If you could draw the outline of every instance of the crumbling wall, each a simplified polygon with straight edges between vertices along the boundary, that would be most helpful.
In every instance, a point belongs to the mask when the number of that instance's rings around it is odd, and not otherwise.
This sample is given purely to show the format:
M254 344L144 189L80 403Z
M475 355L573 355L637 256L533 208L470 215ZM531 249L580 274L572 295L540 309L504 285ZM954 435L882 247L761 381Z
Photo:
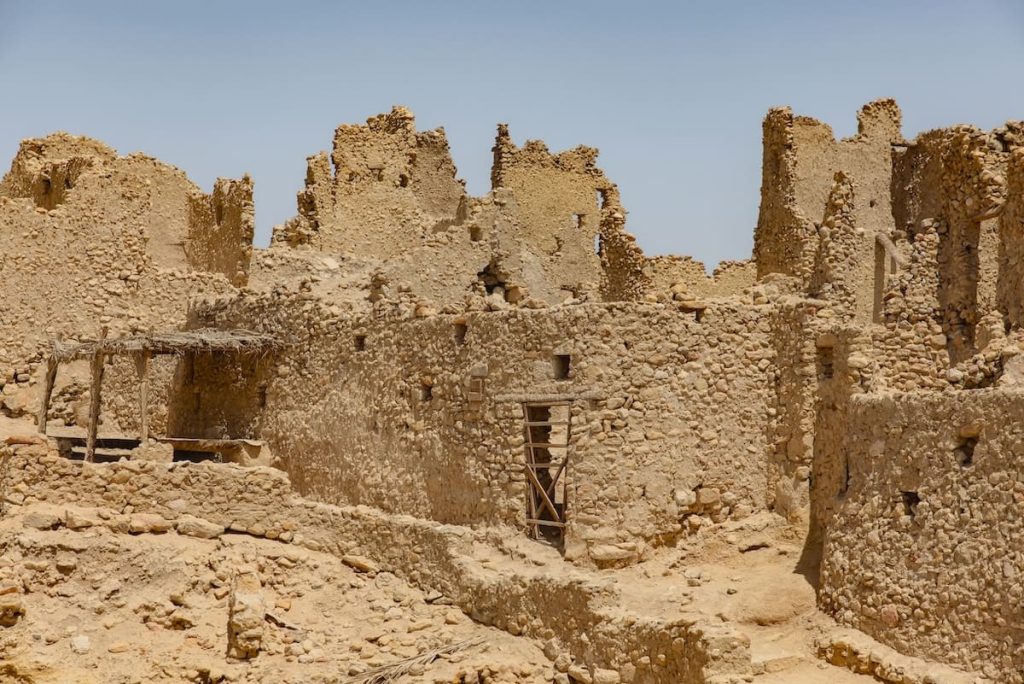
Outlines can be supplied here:
M1008 158L1006 174L1006 201L999 222L999 269L997 287L997 297L1000 310L1004 312L1011 326L1024 326L1024 150L1018 147Z
M14 414L33 413L37 404L37 371L52 338L96 337L105 326L110 336L154 328L173 328L185 323L188 299L201 292L224 293L235 290L219 273L193 271L186 256L190 227L189 203L209 200L180 171L142 155L120 157L97 141L58 133L46 138L24 141L0 188L0 234L5 244L0 263L0 367L8 370L0 377L5 411ZM244 185L223 203L251 206L251 188Z
M813 277L819 238L818 218L824 215L836 172L842 171L859 200L850 219L856 227L856 258L851 258L846 280L852 295L854 315L859 322L869 322L872 317L875 283L873 264L876 235L890 236L892 229L891 191L892 171L892 146L902 141L899 109L893 100L879 100L865 105L858 114L858 135L836 142L830 127L811 118L794 116L788 108L771 109L764 121L764 146L761 203L755 237L754 255L759 279L770 273L779 273L797 278L802 283L809 284Z
M596 165L597 149L581 147L553 155L540 141L530 141L520 148L514 144L505 125L500 125L493 152L492 191L482 198L469 198L456 175L443 129L417 133L412 113L398 106L389 113L371 117L365 125L342 125L336 131L332 155L322 153L309 158L305 188L298 196L299 215L273 231L276 248L306 248L348 258L376 260L382 278L392 286L408 290L433 306L459 308L467 297L495 294L510 305L533 300L553 305L572 298L639 299L647 289L641 249L624 229L625 214L615 187Z
M1017 391L978 390L970 392L922 394L859 395L852 400L844 439L850 476L827 533L820 594L821 606L838 619L905 653L980 671L998 682L1024 682L1024 661L1019 649L1024 561L1016 545L1022 534L1020 449L1023 437L1018 418L1024 399Z
M597 149L582 146L553 155L541 141L530 140L521 148L513 143L507 125L500 125L493 150L492 190L507 189L515 200L517 231L499 234L497 249L502 261L515 270L533 268L541 271L546 282L570 296L598 291L602 277L601 260L599 255L602 227L602 209L612 185L596 165Z
M253 185L251 178L247 175L240 180L218 179L215 183L212 195L192 194L189 198L189 233L184 247L192 270L223 274L234 286L243 287L248 281L255 224L254 220Z
M703 263L688 256L667 255L647 258L643 269L649 276L651 282L649 291L656 294L669 293L676 299L684 299L737 296L756 283L756 265L752 260L738 261L723 261L715 269L712 275L708 275Z
M996 309L1001 247L999 216L1006 202L1006 167L1010 151L1018 144L1015 123L988 133L968 125L930 131L919 136L894 158L893 209L896 225L911 234L923 226L935 229L939 237L936 259L938 286L935 296L950 358L956 363L976 353L975 327L987 313Z
M523 440L523 403L556 399L569 401L573 410L572 529L577 545L570 555L611 563L636 561L649 545L696 532L702 525L744 515L766 507L765 459L772 358L765 308L721 302L699 315L660 305L586 305L445 315L361 317L340 314L302 294L265 293L197 314L196 324L265 327L295 341L267 387L261 434L302 492L323 501L368 504L385 510L454 523L522 525L526 512Z
M464 186L456 178L443 129L417 134L413 113L403 107L395 107L390 112L372 117L363 125L341 125L335 130L332 155L321 153L309 158L305 188L298 196L299 215L274 231L274 241L297 247L306 246L330 253L342 253L386 259L403 255L424 243L437 224L453 221L460 204L465 198Z

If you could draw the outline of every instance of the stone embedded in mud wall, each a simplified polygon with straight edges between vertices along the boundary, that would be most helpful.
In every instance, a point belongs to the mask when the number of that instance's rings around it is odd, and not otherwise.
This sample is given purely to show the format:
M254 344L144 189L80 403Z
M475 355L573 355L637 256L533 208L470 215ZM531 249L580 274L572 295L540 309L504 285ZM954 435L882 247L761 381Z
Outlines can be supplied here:
M228 605L229 614L227 628L228 645L227 650L228 656L241 659L251 659L259 654L263 638L266 607L261 589L261 584L258 572L251 568L240 568L236 573L232 582Z
M25 612L20 590L17 586L11 585L0 586L0 626L5 627L13 626L24 616Z

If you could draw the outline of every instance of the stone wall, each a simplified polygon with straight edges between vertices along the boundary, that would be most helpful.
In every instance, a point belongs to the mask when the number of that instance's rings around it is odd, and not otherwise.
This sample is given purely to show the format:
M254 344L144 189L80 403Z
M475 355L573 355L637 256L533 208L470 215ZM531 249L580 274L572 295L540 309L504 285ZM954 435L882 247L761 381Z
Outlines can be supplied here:
M680 295L679 299L718 297L740 295L756 283L756 264L752 261L725 261L719 264L709 277L703 263L687 256L668 255L652 257L646 260L644 267L652 282L650 290L655 293L669 292Z
M251 236L251 183L221 180L213 197L205 195L178 170L141 155L119 157L102 143L61 133L42 139L25 141L0 187L0 235L6 247L0 255L0 378L6 411L18 414L34 403L36 372L51 339L57 337L96 336L104 326L112 337L136 330L177 328L186 322L189 298L200 293L225 293L235 291L230 281L244 275ZM205 257L192 264L189 254L211 254L215 252L236 255L220 263ZM209 217L197 217L190 209L209 204ZM218 216L232 228L219 227Z
M806 284L812 279L820 229L836 173L842 170L858 200L850 219L856 230L846 281L856 320L867 323L872 319L877 284L874 272L876 235L890 235L893 227L891 203L892 165L892 145L902 142L899 109L893 100L880 100L865 105L858 114L858 134L848 139L836 140L829 126L808 117L794 116L788 108L771 109L765 119L761 203L755 237L754 257L759 278L775 272L791 276Z
M468 197L455 171L443 129L417 133L413 114L401 106L369 119L365 125L342 125L336 130L332 154L321 153L309 158L305 189L298 194L298 215L273 231L275 249L310 249L348 258L375 260L380 283L408 291L432 306L461 308L467 297L488 296L513 304L531 299L552 305L573 298L637 299L645 290L642 252L624 228L625 215L615 187L596 165L597 150L586 146L552 154L541 141L529 141L521 148L512 141L507 125L500 125L493 150L492 191L483 197Z
M835 512L827 533L821 579L820 605L832 615L906 654L923 657L984 673L994 680L1010 684L1024 681L1024 661L1019 647L1023 622L1021 577L1024 572L1024 558L1018 548L1024 511L1024 471L1018 457L1024 437L1019 421L1024 394L994 389L958 393L863 395L852 398L843 438L849 480L835 494Z
M573 463L569 474L570 522L568 556L607 562L635 562L648 546L693 533L703 524L742 516L766 507L768 427L775 396L769 305L743 305L722 300L697 314L662 305L584 305L418 317L389 310L382 302L377 316L345 316L302 293L251 294L198 312L194 324L264 328L292 342L263 391L265 406L255 421L301 493L328 502L372 505L384 510L453 523L523 525L526 509L523 403L559 400L571 404ZM211 365L197 366L196 375L215 385L218 371L244 384L235 394L252 397L251 380Z
M628 684L726 684L750 675L751 666L748 640L729 626L687 620L671 621L637 616L616 608L619 592L612 584L569 572L554 576L522 563L504 570L483 566L472 556L480 535L468 529L401 516L389 515L364 507L338 507L295 498L286 475L274 469L215 464L125 462L109 464L84 464L63 459L41 447L0 449L0 504L53 503L53 525L104 525L123 532L163 531L176 526L180 534L216 535L227 532L268 538L342 556L359 556L427 590L437 590L477 621L517 634L544 640L554 652L566 652L589 674L601 670Z

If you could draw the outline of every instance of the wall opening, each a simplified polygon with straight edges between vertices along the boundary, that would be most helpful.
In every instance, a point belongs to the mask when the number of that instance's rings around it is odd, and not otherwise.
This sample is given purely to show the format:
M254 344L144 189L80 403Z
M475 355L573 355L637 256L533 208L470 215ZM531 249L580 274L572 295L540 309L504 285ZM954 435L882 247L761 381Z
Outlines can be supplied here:
M573 228L578 230L583 228L585 221L585 214L575 213L572 216Z
M819 346L817 349L817 373L819 381L824 381L832 379L834 375L834 351L832 346Z
M553 359L554 378L557 380L568 380L571 370L571 355L567 354L554 354Z
M918 493L914 491L900 491L903 514L912 518L916 517L918 504L920 503L921 499Z
M433 394L432 385L426 382L421 382L419 390L419 397L420 401L425 402L429 402L433 398Z
M567 485L571 435L571 416L569 403L524 404L525 471L527 483L527 525L533 538L551 543L561 548L564 543L564 532L568 517Z
M977 436L960 437L957 445L954 450L954 454L959 465L965 468L969 467L973 465L974 453L978 440Z
M595 253L599 256L602 254L602 240L600 234L595 234L594 238L594 242L593 244Z
M468 230L470 239L473 242L479 242L482 238L482 227L476 224L470 225Z
M465 344L466 337L468 330L468 325L465 323L457 323L453 325L454 337L456 344L460 345Z
M894 255L890 255L880 235L875 241L874 254L874 272L873 293L872 320L877 323L884 322L884 307L885 295L890 277L896 274L897 265Z
M355 351L360 352L365 351L366 347L366 335L362 334L354 336L354 347Z

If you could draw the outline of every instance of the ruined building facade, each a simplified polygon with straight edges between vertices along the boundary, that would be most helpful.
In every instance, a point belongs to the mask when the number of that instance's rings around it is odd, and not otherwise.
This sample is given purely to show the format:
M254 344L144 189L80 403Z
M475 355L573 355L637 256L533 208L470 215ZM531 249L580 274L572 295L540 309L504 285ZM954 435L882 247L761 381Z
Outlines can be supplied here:
M1022 585L1024 473L1019 461L1024 369L1021 365L1024 192L1024 125L1012 123L990 132L962 125L903 139L898 105L885 99L861 108L857 135L837 141L828 125L776 108L765 117L761 201L752 260L724 263L711 275L688 257L646 257L628 231L617 188L597 166L597 150L585 146L554 154L537 140L517 147L505 125L497 128L490 193L473 198L458 179L443 129L421 132L404 107L336 130L331 151L310 156L296 216L275 229L269 249L253 249L252 181L220 179L207 196L179 171L140 155L121 157L98 142L62 134L24 142L0 188L0 231L8 247L0 256L0 382L7 414L32 413L49 340L144 331L159 327L245 329L271 334L286 344L265 358L231 361L198 355L186 371L172 358L154 370L154 428L197 439L238 437L261 441L300 494L327 504L358 505L445 524L517 530L556 542L568 561L585 568L617 568L645 562L663 548L711 535L755 514L771 511L802 532L821 611L903 653L1011 682L1024 682ZM142 418L131 394L135 368L115 361L106 377L105 430L136 432ZM80 426L85 388L72 382L59 388L48 421ZM654 668L634 681L706 681L698 677L665 680Z

